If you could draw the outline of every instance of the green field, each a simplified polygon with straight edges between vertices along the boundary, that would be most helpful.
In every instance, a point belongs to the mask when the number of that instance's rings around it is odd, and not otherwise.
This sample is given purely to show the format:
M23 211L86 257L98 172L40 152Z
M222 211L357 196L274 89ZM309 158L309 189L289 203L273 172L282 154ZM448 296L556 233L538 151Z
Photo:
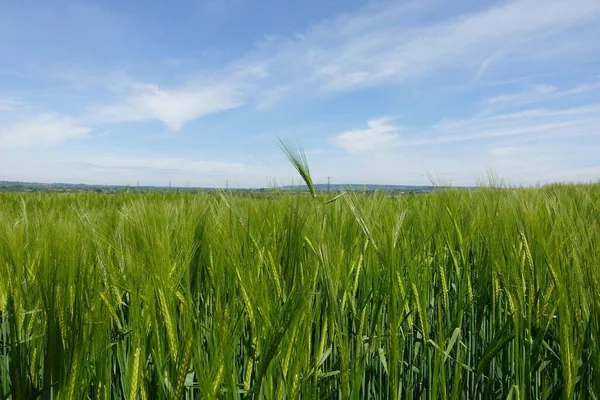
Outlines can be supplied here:
M528 189L447 190L419 195L345 194L332 201L334 194L316 195L271 192L259 195L228 193L122 193L114 194L6 193L0 195L0 398L127 399L173 398L356 399L432 398L439 399L597 399L600 387L600 184L588 185L559 185Z

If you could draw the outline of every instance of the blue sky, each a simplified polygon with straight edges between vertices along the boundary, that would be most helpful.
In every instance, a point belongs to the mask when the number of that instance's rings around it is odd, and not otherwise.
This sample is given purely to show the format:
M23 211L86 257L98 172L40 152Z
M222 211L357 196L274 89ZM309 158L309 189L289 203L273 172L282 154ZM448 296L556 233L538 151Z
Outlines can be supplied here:
M468 186L487 179L488 171L512 185L532 185L558 181L599 181L600 167L600 0L441 1L437 0L400 1L314 0L297 1L237 0L121 1L0 1L0 147L0 180L102 184L218 186L261 187L300 181L278 147L277 138L298 141L305 148L315 182L325 183L329 175L334 183L428 184L432 178L438 183Z

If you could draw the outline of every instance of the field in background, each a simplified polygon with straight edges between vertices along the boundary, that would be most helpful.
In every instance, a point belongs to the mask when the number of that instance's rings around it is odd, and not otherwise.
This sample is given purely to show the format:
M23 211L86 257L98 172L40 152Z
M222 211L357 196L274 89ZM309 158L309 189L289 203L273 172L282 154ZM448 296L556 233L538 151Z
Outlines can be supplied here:
M69 399L154 398L377 399L398 398L507 399L598 398L600 379L600 185L561 185L532 189L449 190L417 195L359 194L303 196L286 193L251 194L211 193L134 193L102 194L0 193L0 398L22 399L36 397Z

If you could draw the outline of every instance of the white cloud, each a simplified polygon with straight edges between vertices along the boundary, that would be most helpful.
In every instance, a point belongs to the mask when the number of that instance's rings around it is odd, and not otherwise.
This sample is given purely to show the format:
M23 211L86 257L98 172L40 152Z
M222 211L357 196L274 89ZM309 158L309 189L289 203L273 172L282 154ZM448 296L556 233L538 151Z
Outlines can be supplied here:
M557 92L558 88L552 85L544 84L536 85L531 89L523 92L504 95L496 96L485 100L485 103L493 105L496 104L521 104L524 102L534 102L541 98L553 93Z
M556 109L539 109L488 116L475 116L459 120L446 121L421 129L404 126L400 129L385 118L368 121L366 128L349 131L333 138L334 143L347 150L330 152L310 151L309 161L315 182L327 183L327 175L336 183L429 184L429 173L440 183L459 185L473 185L490 170L511 184L532 184L559 181L590 181L600 179L600 167L595 149L600 148L600 103L590 106ZM152 185L197 186L223 187L228 180L230 187L265 187L273 181L283 184L299 181L292 168L281 158L261 162L214 159L196 160L173 156L142 157L125 154L114 156L72 153L65 150L38 147L12 150L0 157L0 179L52 182L73 182Z
M138 84L129 96L121 103L99 107L92 110L90 118L100 123L109 123L135 121L156 120L161 122L172 131L177 131L186 124L201 117L238 107L243 104L243 94L240 88L225 82L195 87L187 87L172 89L162 89L156 85Z
M228 67L224 72L211 74L205 73L199 74L198 77L180 85L162 87L158 84L138 82L122 77L111 87L119 92L120 100L108 105L92 107L85 120L95 124L154 120L162 123L174 133L190 122L208 115L236 108L244 104L255 86L257 80L264 79L267 75L265 67L258 63L248 63L243 65Z
M481 116L475 116L459 120L444 120L435 124L428 128L417 130L406 127L402 129L390 124L388 119L384 118L367 121L368 129L356 129L348 131L334 137L336 145L353 153L357 153L377 149L384 149L388 151L401 147L425 146L515 136L555 137L566 135L572 137L597 135L600 130L600 103L578 107L560 109L536 109L518 112Z
M462 142L495 138L526 135L540 138L568 136L568 137L597 135L600 128L600 104L593 104L584 106L570 108L538 109L487 116L477 116L459 120L450 120L439 122L429 129L400 138L397 143L398 146L420 146L445 143Z
M368 120L366 129L355 129L341 133L335 137L335 144L340 147L352 153L356 153L375 150L384 147L394 145L398 137L399 128L390 123L390 118L383 118Z
M586 52L600 47L596 37L600 30L593 25L600 17L600 3L596 0L575 0L568 2L557 0L518 0L500 2L491 7L449 18L434 19L435 23L423 24L439 5L436 1L397 2L393 1L370 2L355 11L324 20L295 35L287 37L267 37L244 56L223 67L221 72L208 74L203 70L195 72L203 78L197 82L165 87L155 83L131 85L133 89L120 100L91 110L96 123L153 120L160 121L172 131L177 131L191 121L250 103L258 110L264 110L299 93L330 93L360 88L412 82L456 69L471 69L478 78L493 65L501 65L505 60L518 56L519 62L531 61L538 54L551 52L550 58L562 57L570 49L558 43L585 43ZM573 34L571 28L591 26L590 32Z
M541 84L533 86L530 90L523 91L518 93L500 95L488 98L484 102L485 105L495 107L508 107L521 106L527 104L538 103L576 95L588 92L600 90L600 82L587 82L568 89L560 89L555 86L547 84Z
M356 183L366 182L392 184L428 184L428 173L445 183L460 185L474 185L480 176L485 180L486 171L491 170L511 184L532 184L559 181L592 181L600 179L600 166L595 149L600 147L600 104L591 104L586 106L550 109L538 109L493 115L475 116L458 120L448 120L420 129L404 126L401 130L383 122L383 131L393 135L375 151L359 151L370 144L371 132L376 137L381 122L371 123L367 129L349 131L343 142L350 154L329 156L310 169L333 177L334 182ZM340 136L334 136L334 141L339 145Z
M89 133L91 129L79 124L71 117L53 113L44 113L16 123L4 127L0 126L0 150L29 147L34 146L56 145L68 140L81 137Z
M201 79L178 85L163 85L150 81L129 85L129 89L113 102L92 109L87 119L95 124L153 120L160 121L172 131L177 131L193 120L249 104L259 110L265 110L286 99L296 96L301 92L311 96L359 88L382 86L410 82L459 69L470 69L479 77L493 65L500 65L508 59L518 57L520 63L530 62L537 54L550 52L550 58L561 59L571 49L557 44L579 42L589 54L600 46L596 38L600 31L596 23L600 15L600 3L596 0L528 0L504 1L470 13L441 18L437 15L438 1L419 1L405 2L392 1L370 2L355 11L324 20L295 35L286 37L267 37L245 55L227 64L217 72L195 71ZM186 71L187 76L194 75L194 71ZM574 27L580 30L573 34Z
M18 99L14 98L0 98L0 111L13 111L17 109L21 108L25 106L25 103Z
M437 183L463 186L476 185L480 177L486 182L487 171L492 171L498 177L513 185L531 185L561 181L581 182L598 181L600 177L600 165L592 148L600 147L600 140L590 137L577 141L566 141L556 138L549 138L537 141L530 138L515 137L508 140L504 138L496 138L490 141L474 143L470 146L421 146L409 148L402 147L376 154L368 153L331 157L312 163L311 170L318 176L331 176L331 183L353 183L406 184L421 185L430 183L429 175L433 177Z
M316 82L327 91L338 91L361 87L369 87L418 79L446 70L465 67L474 69L474 73L493 58L494 64L499 64L504 59L517 55L522 63L544 53L556 59L568 50L557 43L571 43L574 39L587 45L587 51L599 47L597 22L600 15L600 3L596 0L575 0L571 2L556 0L520 0L502 2L486 9L423 26L411 21L411 17L420 22L419 16L440 4L416 2L411 3L389 2L370 3L357 11L327 20L292 38L270 39L261 44L256 53L271 64L286 80L286 74L294 75L303 86L308 81ZM585 26L593 27L587 32L572 33L572 28L581 28Z

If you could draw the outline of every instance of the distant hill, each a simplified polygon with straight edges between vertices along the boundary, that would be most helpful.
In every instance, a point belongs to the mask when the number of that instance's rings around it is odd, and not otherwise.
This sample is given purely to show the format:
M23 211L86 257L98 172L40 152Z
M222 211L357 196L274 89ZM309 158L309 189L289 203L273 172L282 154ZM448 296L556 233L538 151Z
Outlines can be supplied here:
M33 192L115 192L127 190L152 191L207 191L207 192L219 190L219 188L182 187L152 186L101 185L74 184L62 183L44 183L12 181L0 181L0 192L22 191ZM394 185L352 184L316 184L315 189L319 192L328 192L326 191L338 192L344 190L359 192L373 192L377 191L386 192L429 192L435 190L447 188L440 186ZM254 189L234 188L229 188L230 191L255 192L263 192L272 190L293 191L308 191L307 185L295 185L293 186L282 186L274 188L258 188Z
M152 191L185 190L208 190L217 190L210 188L196 188L174 187L146 186L109 185L96 185L80 184L58 183L43 183L31 182L9 181L0 181L0 191L24 191L35 192L39 191L50 192L115 192L129 190Z
M429 192L435 190L449 188L442 186L431 186L423 185L425 186L411 185L385 185L363 184L315 184L315 190L319 192L348 190L357 192L361 192L365 191L370 192L378 191L385 192ZM307 191L308 187L305 185L297 185L293 186L287 186L281 187L278 189L286 190Z

